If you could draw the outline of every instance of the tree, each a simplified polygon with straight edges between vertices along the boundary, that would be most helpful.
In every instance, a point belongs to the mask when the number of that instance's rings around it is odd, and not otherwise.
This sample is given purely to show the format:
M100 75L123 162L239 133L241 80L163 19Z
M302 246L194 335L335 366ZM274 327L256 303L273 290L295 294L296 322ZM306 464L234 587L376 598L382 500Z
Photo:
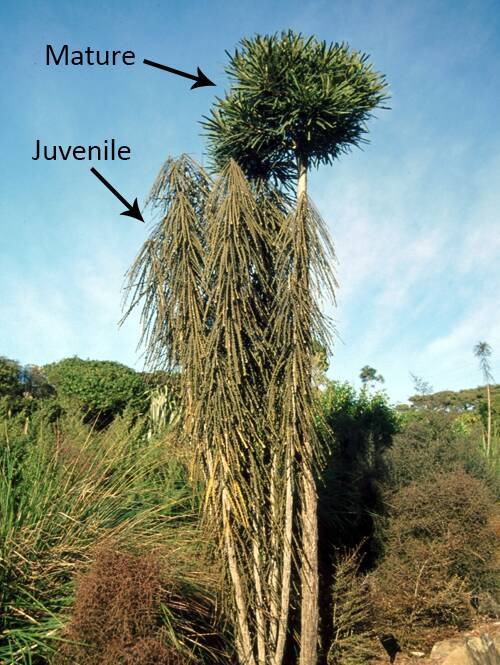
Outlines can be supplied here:
M365 387L369 384L373 384L376 382L384 383L384 378L381 374L377 374L377 370L370 366L366 365L361 368L359 376L361 380L364 387Z
M423 396L430 395L433 393L433 389L432 385L421 377L410 372L410 376L413 382L414 388L417 394Z
M291 552L277 528L281 513L283 489L270 483L270 467L286 476L282 457L274 450L279 441L273 434L268 407L270 377L276 365L270 342L272 289L270 285L274 276L269 265L275 249L268 242L277 240L268 231L284 215L266 200L259 200L234 160L228 163L214 183L188 156L166 162L151 192L150 202L160 213L160 220L129 273L129 311L141 302L148 363L178 372L178 392L182 404L181 433L193 446L206 474L206 505L216 526L231 593L232 606L227 616L234 616L237 652L242 663L255 663L254 645L257 641L258 662L270 662L276 646L265 638L272 631L277 642L283 642L288 626L280 608L288 610L289 602L281 603L278 586L281 579L289 579L282 569L291 565ZM268 619L267 607L277 608ZM276 557L268 556L269 546Z
M315 479L319 460L319 445L314 433L314 409L311 385L311 366L314 338L328 338L327 330L314 298L315 289L314 276L320 276L332 293L335 285L321 245L323 241L330 250L327 232L307 194L307 174L310 167L331 163L341 154L364 141L367 120L388 96L384 76L373 70L366 55L352 49L346 44L327 44L289 31L280 35L262 36L242 40L240 49L231 56L227 70L233 86L223 99L219 99L204 126L209 137L213 162L218 169L233 158L251 180L277 184L296 194L295 208L287 218L284 249L281 255L282 284L287 286L276 298L281 312L279 342L283 372L279 380L289 391L280 408L283 432L288 439L291 450L300 455L299 475L301 508L301 604L300 665L315 665L317 658L318 611L317 494Z
M297 585L301 587L300 663L310 665L316 663L318 618L317 495L315 478L320 466L320 444L316 434L312 359L318 343L328 350L329 332L316 300L317 292L332 293L336 283L330 271L333 253L325 227L307 196L307 168L328 162L363 139L365 121L386 96L384 78L373 72L365 57L343 45L328 45L290 33L242 41L242 50L231 57L228 70L234 85L205 121L216 178L215 182L187 156L167 161L154 184L149 201L160 212L160 220L128 274L129 310L141 303L147 359L153 366L179 371L183 433L199 453L206 477L206 503L216 524L229 582L238 657L243 665L281 665L290 646L292 593Z
M308 168L331 163L343 153L365 142L366 123L375 108L380 107L387 98L387 88L384 77L373 69L366 54L350 49L346 43L330 44L289 31L284 33L241 40L241 49L231 55L227 71L233 85L224 98L219 100L203 124L210 141L211 154L215 167L219 171L231 157L239 164L249 178L279 183L289 190L297 187L297 199L306 188Z
M0 397L4 397L8 396L15 397L22 395L22 389L21 378L22 370L21 365L16 361L0 355Z
M479 360L480 367L483 375L483 379L486 385L487 401L487 424L486 447L486 453L488 457L491 449L492 416L490 384L493 379L489 358L492 352L490 345L484 341L480 341L475 345L473 350L474 354Z

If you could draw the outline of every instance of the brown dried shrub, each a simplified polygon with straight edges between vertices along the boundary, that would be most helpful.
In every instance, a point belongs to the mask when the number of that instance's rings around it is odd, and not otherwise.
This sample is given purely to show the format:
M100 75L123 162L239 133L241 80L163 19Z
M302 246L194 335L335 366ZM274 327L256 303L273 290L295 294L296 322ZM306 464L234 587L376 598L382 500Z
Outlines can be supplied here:
M372 600L378 633L393 632L405 646L425 647L452 628L463 629L469 626L473 617L471 598L473 592L493 590L498 576L493 566L496 545L492 521L495 511L494 498L483 482L460 470L434 476L405 486L388 497L390 513L387 525L387 539L384 559L370 576Z
M109 547L102 547L96 551L93 564L87 572L79 577L71 619L64 637L67 641L61 648L54 662L60 664L78 663L82 665L183 665L193 661L188 654L182 653L167 640L166 632L161 625L161 602L168 602L169 586L165 581L159 557L153 554L137 555L121 552Z

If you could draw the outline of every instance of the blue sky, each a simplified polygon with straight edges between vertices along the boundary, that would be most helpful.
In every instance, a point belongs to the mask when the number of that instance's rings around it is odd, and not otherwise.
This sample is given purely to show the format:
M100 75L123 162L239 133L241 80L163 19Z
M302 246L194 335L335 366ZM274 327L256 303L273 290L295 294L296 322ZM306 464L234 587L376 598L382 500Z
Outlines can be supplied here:
M291 28L330 41L343 41L370 54L376 68L386 74L392 93L391 111L380 111L370 123L370 144L311 175L311 193L332 233L337 252L338 306L332 313L338 333L329 375L358 383L359 368L369 363L385 376L387 391L392 400L405 400L413 391L409 371L423 377L437 390L466 388L480 383L480 373L471 349L478 340L487 340L493 347L492 367L496 380L500 380L500 329L498 315L500 295L500 126L499 119L500 5L497 0L413 0L291 1L131 2L127 0L83 3L3 0L0 10L3 37L0 45L2 88L0 127L2 149L0 263L0 354L28 363L42 364L70 356L117 360L140 369L143 363L136 348L140 331L137 317L119 328L122 278L147 235L148 227L119 214L123 208L88 171L92 164L130 201L137 196L141 205L165 157L186 152L203 161L204 144L198 122L225 88L225 50L232 50L241 37ZM44 63L46 43L77 48L134 50L138 63L145 57L190 72L200 66L218 86L190 91L188 81L139 64L130 67L47 67ZM108 137L131 147L132 159L120 162L32 161L36 139L48 145L101 144Z

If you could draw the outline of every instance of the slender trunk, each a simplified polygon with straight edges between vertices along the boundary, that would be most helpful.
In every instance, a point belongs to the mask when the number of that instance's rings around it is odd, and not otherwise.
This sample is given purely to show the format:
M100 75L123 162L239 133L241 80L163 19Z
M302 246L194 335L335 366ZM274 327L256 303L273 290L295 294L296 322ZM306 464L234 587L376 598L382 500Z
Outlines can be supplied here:
M238 569L238 565L235 548L232 536L232 527L230 523L230 509L228 503L226 489L222 489L222 506L223 528L225 540L226 555L228 559L228 566L234 591L237 616L238 633L237 638L237 647L238 655L241 665L256 665L253 653L248 620L248 610L245 598L241 577Z
M491 397L490 386L488 382L487 384L487 439L486 450L488 458L490 454L491 448L491 432L492 422L491 401Z
M319 615L318 599L319 585L318 558L317 492L313 473L309 465L304 465L302 484L302 540L303 558L301 572L301 590L302 594L301 607L301 636L300 665L314 665L317 660L317 650Z
M255 520L253 526L254 530L253 545L253 567L254 581L256 596L255 614L257 637L257 657L258 665L266 665L266 625L264 613L265 606L264 601L262 583L262 565L259 544L262 545L259 535L259 530Z
M270 610L269 631L269 637L271 649L275 649L277 641L280 608L279 601L279 559L278 555L279 547L279 535L276 528L278 521L278 499L276 482L277 480L277 454L275 451L272 458L270 482L270 504L271 518L269 536L273 555L270 562L269 585L270 594L269 595Z
M280 609L276 647L273 660L273 665L282 665L288 629L288 622L291 587L292 561L292 540L293 518L293 488L292 465L291 455L287 455L286 466L286 485L285 508L285 519L283 543L283 559L281 575L281 588Z
M299 202L302 195L307 193L307 162L298 156L297 161L298 178L297 191L297 203Z
M302 498L301 511L302 556L301 567L301 622L300 645L300 665L315 665L317 661L317 650L319 615L319 601L318 597L319 585L318 556L317 494L314 476L312 469L312 451L309 440L304 444L310 455L303 457L300 464ZM307 196L307 161L298 155L297 160L298 179L297 190L297 203L299 206L303 196ZM309 266L305 266L305 283L309 288Z

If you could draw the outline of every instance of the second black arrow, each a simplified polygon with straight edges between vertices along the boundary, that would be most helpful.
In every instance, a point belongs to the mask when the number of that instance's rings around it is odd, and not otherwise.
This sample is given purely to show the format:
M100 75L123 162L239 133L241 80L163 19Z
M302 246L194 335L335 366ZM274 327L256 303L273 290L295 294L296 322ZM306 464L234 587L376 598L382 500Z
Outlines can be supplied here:
M135 198L133 204L129 204L125 198L93 167L89 170L104 184L107 189L113 193L115 197L119 199L124 206L128 209L119 214L131 217L139 221L144 222L144 220L139 209L137 198Z

